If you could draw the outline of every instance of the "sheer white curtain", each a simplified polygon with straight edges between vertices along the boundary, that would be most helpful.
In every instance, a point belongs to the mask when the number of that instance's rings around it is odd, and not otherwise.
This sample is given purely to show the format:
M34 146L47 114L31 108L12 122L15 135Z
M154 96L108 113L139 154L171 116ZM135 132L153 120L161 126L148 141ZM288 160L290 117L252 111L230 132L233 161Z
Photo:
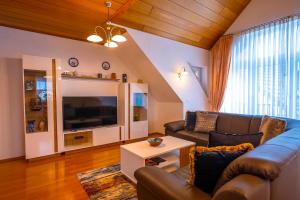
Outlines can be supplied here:
M300 119L300 16L293 16L257 27L235 36L234 43L232 49L232 59L224 101L221 111L234 113L270 115L287 117Z

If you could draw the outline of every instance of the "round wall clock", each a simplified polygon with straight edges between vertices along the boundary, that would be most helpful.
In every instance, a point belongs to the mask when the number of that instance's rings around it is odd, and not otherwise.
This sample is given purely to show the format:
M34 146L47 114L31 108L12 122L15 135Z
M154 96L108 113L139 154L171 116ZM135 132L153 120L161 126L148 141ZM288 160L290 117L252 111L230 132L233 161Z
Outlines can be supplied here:
M79 64L79 60L77 58L73 57L71 57L70 59L69 57L68 64L72 67L77 67Z
M102 64L102 68L105 70L109 70L110 68L110 63L108 61L104 61Z

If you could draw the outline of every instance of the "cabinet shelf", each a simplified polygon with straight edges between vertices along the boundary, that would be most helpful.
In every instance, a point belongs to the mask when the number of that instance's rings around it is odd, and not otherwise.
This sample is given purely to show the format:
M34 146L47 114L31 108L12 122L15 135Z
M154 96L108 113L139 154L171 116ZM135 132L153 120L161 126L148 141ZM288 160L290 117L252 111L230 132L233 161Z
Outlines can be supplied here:
M91 77L87 76L79 76L81 75L73 76L69 75L61 74L61 77L64 79L89 79L93 80L106 81L113 81L117 82L121 79L102 78L95 77L89 76Z

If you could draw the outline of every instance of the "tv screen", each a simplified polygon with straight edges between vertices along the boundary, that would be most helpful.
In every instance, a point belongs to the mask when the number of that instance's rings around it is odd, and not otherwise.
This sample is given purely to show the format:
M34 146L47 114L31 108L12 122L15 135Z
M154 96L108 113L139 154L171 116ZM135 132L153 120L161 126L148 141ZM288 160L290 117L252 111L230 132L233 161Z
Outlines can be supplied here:
M63 130L74 130L88 128L98 126L112 125L117 124L117 96L101 96L99 97L63 97Z

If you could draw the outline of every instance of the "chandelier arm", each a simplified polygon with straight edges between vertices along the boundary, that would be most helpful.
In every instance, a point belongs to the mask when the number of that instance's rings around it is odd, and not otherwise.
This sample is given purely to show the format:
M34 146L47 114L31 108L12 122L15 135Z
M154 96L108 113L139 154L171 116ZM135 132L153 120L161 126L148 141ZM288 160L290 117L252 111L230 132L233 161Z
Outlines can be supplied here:
M113 30L119 27L113 26L112 27L110 31L112 37Z
M106 37L107 40L108 38L108 37L105 29L101 26L96 26L95 29L95 33L98 34L97 30L99 27L102 31L103 30L104 33Z

